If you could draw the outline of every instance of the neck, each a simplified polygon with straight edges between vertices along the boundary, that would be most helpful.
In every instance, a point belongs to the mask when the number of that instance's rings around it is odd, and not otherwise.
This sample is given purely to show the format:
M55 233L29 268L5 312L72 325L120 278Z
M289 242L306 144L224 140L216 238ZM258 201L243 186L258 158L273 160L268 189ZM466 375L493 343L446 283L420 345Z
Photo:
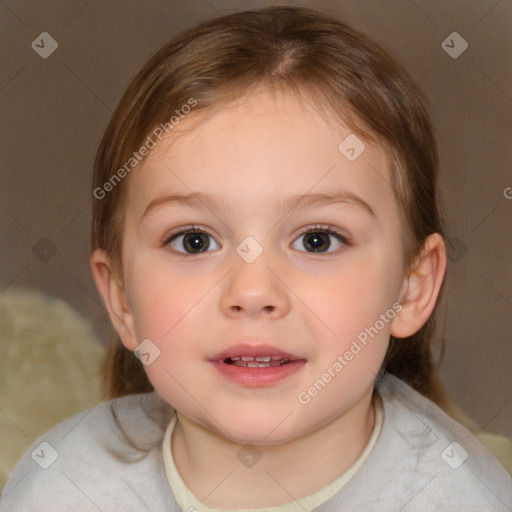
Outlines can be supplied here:
M246 456L261 456L255 464L246 466L238 459L237 454L243 455L242 445L221 437L187 417L179 413L172 438L172 451L175 464L185 484L199 501L210 508L261 508L283 505L318 491L338 478L354 464L367 445L375 424L375 413L372 404L372 386L355 404L317 429L280 445L250 447L254 452L246 452Z

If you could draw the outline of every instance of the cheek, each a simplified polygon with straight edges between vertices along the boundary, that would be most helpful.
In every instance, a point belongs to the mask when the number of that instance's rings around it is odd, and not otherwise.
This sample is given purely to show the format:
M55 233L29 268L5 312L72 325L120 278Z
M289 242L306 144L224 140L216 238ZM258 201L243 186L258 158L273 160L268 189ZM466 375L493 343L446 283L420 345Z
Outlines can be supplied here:
M346 339L354 337L363 329L371 325L392 305L394 294L395 282L388 277L393 270L386 270L382 262L361 255L336 272L332 272L329 276L317 277L299 296L304 297L304 301L311 310L318 314L319 319L323 321L326 333L330 333L338 339ZM328 331L327 326L334 332Z
M160 258L149 259L140 257L132 263L129 289L135 329L138 337L154 339L157 344L169 338L175 327L197 301L197 289L189 279L180 278L176 272L171 272L168 264Z
M179 277L174 273L160 271L154 265L152 273L139 281L131 288L134 296L133 305L134 325L139 341L150 339L159 352L158 357L144 368L149 379L159 393L176 407L188 404L183 394L183 386L194 386L197 379L190 371L189 363L197 362L202 355L199 351L199 344L194 338L195 333L203 333L199 316L204 315L203 304L201 299L207 292L206 283L194 285L189 278Z

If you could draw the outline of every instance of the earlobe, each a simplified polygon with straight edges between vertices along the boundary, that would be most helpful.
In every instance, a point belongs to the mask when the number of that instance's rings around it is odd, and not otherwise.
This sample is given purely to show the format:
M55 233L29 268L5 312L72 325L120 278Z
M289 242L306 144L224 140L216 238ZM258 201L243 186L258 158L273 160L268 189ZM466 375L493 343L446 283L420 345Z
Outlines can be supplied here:
M109 315L111 321L119 335L122 341L124 346L130 350L134 350L137 345L132 313L126 297L125 290L120 278L116 277L109 255L104 249L95 249L90 257L90 263L93 276L96 286Z
M404 280L399 301L403 308L392 322L391 333L395 338L404 338L416 333L425 324L432 313L439 295L446 271L446 249L443 237L439 233L434 233L425 240L421 253L415 261L409 273Z

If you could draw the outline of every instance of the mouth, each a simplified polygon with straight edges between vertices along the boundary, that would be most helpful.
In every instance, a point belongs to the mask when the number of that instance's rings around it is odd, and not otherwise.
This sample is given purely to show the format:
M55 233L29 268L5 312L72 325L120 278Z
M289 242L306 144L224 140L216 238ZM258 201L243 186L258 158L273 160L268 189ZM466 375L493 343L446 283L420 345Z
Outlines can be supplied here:
M252 368L260 368L280 366L284 364L288 364L292 362L304 359L299 356L283 351L274 346L267 344L260 344L256 345L247 343L232 346L226 350L213 356L210 361L218 363L222 363L238 366Z
M269 386L289 377L305 366L306 360L296 355L282 351L276 347L269 345L250 345L245 344L231 347L210 359L221 375L238 384L251 387Z

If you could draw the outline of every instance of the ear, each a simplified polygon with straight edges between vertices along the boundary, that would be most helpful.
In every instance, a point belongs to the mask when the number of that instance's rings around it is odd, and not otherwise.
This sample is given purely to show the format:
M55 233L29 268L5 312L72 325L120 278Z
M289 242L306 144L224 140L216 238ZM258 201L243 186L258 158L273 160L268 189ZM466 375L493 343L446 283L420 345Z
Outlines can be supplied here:
M108 313L111 321L119 335L124 346L128 349L134 351L138 344L133 321L133 315L126 295L124 286L122 282L122 278L118 277L114 271L110 258L107 252L101 249L95 249L90 258L90 264L96 286L101 296Z
M428 320L435 306L446 271L446 248L443 237L439 233L434 233L427 238L420 254L416 259L409 273L404 279L399 299L402 309L393 320L390 334L397 338L405 338L417 332Z

